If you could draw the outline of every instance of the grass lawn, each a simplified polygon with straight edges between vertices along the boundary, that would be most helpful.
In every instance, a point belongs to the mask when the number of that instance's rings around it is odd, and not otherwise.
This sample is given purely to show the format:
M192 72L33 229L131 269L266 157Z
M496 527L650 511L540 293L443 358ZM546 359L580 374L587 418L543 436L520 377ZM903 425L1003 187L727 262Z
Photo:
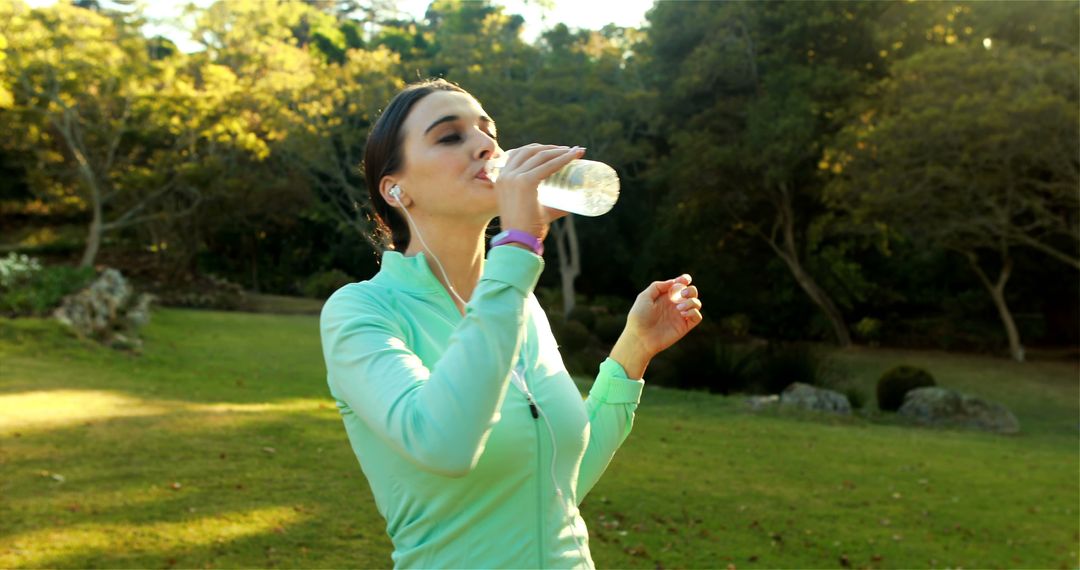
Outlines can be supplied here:
M61 568L390 567L391 545L326 387L316 317L158 309L145 333L145 354L132 357L78 342L50 320L0 320L0 567ZM598 568L773 568L1078 567L1080 476L1080 397L1077 364L1062 362L1013 363L1001 359L930 352L855 349L836 355L870 393L877 376L889 366L908 362L929 368L940 384L1002 402L1018 415L1023 433L1013 437L908 427L887 416L831 417L744 410L741 398L673 390L647 384L631 435L582 507ZM580 379L579 388L585 393L592 379Z

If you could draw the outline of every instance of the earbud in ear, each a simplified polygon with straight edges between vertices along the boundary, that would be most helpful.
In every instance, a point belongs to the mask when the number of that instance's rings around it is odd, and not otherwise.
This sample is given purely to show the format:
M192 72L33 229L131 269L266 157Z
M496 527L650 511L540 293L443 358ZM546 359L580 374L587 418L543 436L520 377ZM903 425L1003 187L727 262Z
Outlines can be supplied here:
M397 185L393 185L389 191L390 196L396 199L400 204L401 188Z

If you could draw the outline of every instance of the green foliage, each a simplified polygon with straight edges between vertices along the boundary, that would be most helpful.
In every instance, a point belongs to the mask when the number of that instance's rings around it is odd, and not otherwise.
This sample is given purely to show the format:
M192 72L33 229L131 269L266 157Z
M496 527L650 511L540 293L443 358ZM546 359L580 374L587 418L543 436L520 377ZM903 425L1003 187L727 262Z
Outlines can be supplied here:
M345 285L356 281L355 278L338 269L335 269L327 271L319 272L308 277L305 281L303 287L304 296L311 298L322 299L326 299L337 290Z
M552 323L553 329L553 333L560 347L567 347L571 353L580 350L594 343L594 338L585 324L575 320L560 321L556 328L555 323Z
M738 338L749 336L750 326L750 318L747 314L739 314L731 315L723 318L720 323L721 329L726 335Z
M758 393L775 394L782 392L788 385L798 382L825 388L835 373L831 359L820 349L805 343L772 342L761 349L758 358L756 381L754 388Z
M881 337L882 321L871 317L864 317L854 326L854 331L859 339L871 343L877 343Z
M18 316L47 316L60 305L64 297L80 290L91 283L96 274L94 268L81 268L63 265L51 265L12 274L12 278L0 287L0 314L13 317Z
M602 343L609 345L613 345L621 335L625 327L626 321L626 314L602 314L596 317L593 331Z
M921 368L905 365L900 365L885 372L878 381L876 389L878 408L883 411L897 411L902 405L906 394L913 389L924 387L935 386L936 382L929 372Z
M0 244L64 263L84 245L94 210L93 184L100 184L104 256L126 259L147 251L153 280L200 271L220 275L258 292L304 294L306 277L335 269L364 280L378 270L363 209L368 197L359 169L366 133L402 83L439 74L469 89L500 124L503 149L533 142L587 145L588 157L610 163L619 173L623 191L617 208L601 218L576 218L583 263L575 314L598 349L617 340L626 311L642 283L691 272L721 323L717 338L827 339L835 326L792 274L799 266L852 322L867 314L881 320L877 333L867 320L853 332L862 342L982 350L997 349L1006 338L980 279L945 249L956 244L934 233L953 230L1006 239L1013 269L1005 292L1022 337L1075 345L1077 272L1056 273L1042 261L1077 257L1078 207L1075 197L1077 6L1072 3L918 3L657 3L644 29L609 26L594 30L553 25L531 44L522 39L523 18L489 0L432 2L427 19L405 17L389 3L228 1L189 9L193 33L206 49L187 55L163 38L143 38L136 6L129 15L61 3L32 9L23 2L0 3L0 20L8 24L0 41L0 173L13 180L0 194ZM203 286L163 294L192 306L239 306ZM561 313L561 291L536 292L549 316ZM983 247L978 262L986 273L1002 264ZM65 227L65 239L22 240ZM557 265L551 262L541 283L558 283ZM1010 223L988 231L999 209ZM72 144L79 147L89 171L78 166ZM568 354L594 366L595 355Z
M248 308L248 301L242 285L211 274L201 276L190 277L182 283L154 290L153 293L158 296L161 305L167 306L221 310L240 310Z
M0 259L0 289L5 289L10 287L20 280L28 277L41 270L41 265L39 260L30 257L24 254L19 254L15 252L11 252L6 258Z
M596 313L591 306L583 304L576 304L573 310L571 310L568 316L568 320L572 321L576 321L583 325L585 328L590 330L594 327L596 320Z
M741 348L736 345L718 342L715 346L715 360L710 372L712 379L709 385L709 391L726 395L735 392L745 392L750 388L754 380L755 368L759 354L755 349Z

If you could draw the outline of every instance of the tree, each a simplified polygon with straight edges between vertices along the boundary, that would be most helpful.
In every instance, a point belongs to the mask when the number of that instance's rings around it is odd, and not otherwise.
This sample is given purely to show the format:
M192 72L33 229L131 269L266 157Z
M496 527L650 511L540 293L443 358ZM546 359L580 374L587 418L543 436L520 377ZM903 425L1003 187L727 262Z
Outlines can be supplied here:
M35 155L37 192L52 199L78 201L90 210L91 218L81 266L91 266L98 253L104 233L153 221L155 204L176 193L187 193L197 202L197 191L185 184L177 169L163 168L154 161L174 162L185 142L181 136L170 142L136 136L153 114L153 80L159 69L150 59L145 40L133 28L91 11L62 3L33 11L20 2L0 4L0 19L6 21L4 56L4 86L13 96L5 112L7 136ZM192 209L167 214L177 216L193 213Z
M874 89L875 97L838 140L837 147L827 152L820 167L836 175L829 188L830 202L853 213L857 222L876 223L928 245L960 253L991 296L1007 334L1013 359L1024 361L1024 350L1004 290L1014 270L1014 250L1027 246L1075 269L1080 269L1080 199L1076 193L1080 179L1078 105L1077 55L1075 51L1058 53L991 43L987 47L970 45L929 48L894 65L892 77L882 80Z
M885 5L846 2L660 3L649 12L648 54L653 85L662 93L656 113L657 130L668 133L652 177L670 187L661 210L661 232L673 235L695 235L696 255L712 255L734 230L756 236L782 262L803 291L827 319L838 344L847 347L852 341L841 310L806 265L820 242L809 235L825 211L820 198L821 181L816 166L826 143L842 127L843 110L860 96L864 85L880 75L873 22Z

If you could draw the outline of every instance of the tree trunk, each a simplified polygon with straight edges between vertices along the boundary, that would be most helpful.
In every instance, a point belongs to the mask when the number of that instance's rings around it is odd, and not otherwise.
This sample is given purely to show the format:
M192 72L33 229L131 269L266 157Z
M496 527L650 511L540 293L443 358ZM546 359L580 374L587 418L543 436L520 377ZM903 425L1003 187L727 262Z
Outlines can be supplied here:
M795 241L794 222L794 214L787 185L781 184L777 213L773 234L765 239L790 269L797 282L828 319L834 331L837 343L842 349L852 346L851 335L840 311L824 289L819 286L816 281L801 265ZM783 245L776 244L775 233L778 229L783 235Z
M102 236L103 216L100 201L94 199L93 206L93 217L91 222L83 255L80 262L79 267L84 268L92 267L99 250Z
M575 292L574 283L580 272L580 262L579 245L573 218L574 214L569 214L552 225L552 232L555 238L559 259L560 274L562 283L563 305L563 318L568 318L575 305Z
M1000 317L1005 327L1009 344L1009 348L1012 358L1018 362L1025 362L1025 352L1020 340L1019 334L1010 310L1006 302L1004 292L1005 286L1011 274L1012 260L1006 249L1003 253L1003 263L996 283L991 282L988 277L979 265L977 255L973 252L965 252L970 265L990 294L998 311Z
M824 314L832 326L837 343L841 347L846 348L852 345L851 337L841 312L828 295L816 282L811 275L804 270L796 257L782 255L782 257L800 286Z

